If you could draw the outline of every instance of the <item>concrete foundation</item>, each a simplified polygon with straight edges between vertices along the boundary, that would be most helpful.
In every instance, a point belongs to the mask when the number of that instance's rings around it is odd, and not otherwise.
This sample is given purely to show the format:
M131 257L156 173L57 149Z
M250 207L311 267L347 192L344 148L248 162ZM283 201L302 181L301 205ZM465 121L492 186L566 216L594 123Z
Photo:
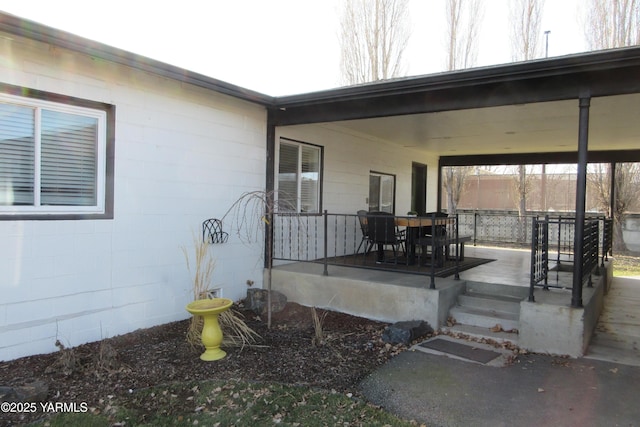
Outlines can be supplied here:
M464 281L449 279L439 279L435 290L428 289L429 279L423 276L392 273L381 271L332 266L330 275L326 276L322 275L322 266L315 264L292 264L272 269L272 289L280 291L287 296L288 300L304 305L330 309L358 316L390 323L408 320L425 320L434 330L446 323L449 310L455 303L457 297L464 289Z
M611 263L606 263L600 276L592 276L593 287L583 287L583 308L575 308L570 306L571 296L571 290L563 290L551 289L547 291L540 288L536 289L534 303L526 301L521 302L520 319L519 342L520 347L536 352L581 357L585 352L603 308L605 291L612 280L612 273L613 269Z
M437 330L446 324L450 309L455 305L458 297L466 288L466 281L450 278L436 279L436 289L429 289L428 277L391 272L332 266L328 276L323 275L323 265L307 263L295 263L276 267L272 271L272 289L284 293L289 300L303 305L329 309L389 323L408 320L424 320ZM593 276L593 287L583 287L583 308L570 308L571 290L555 289L546 291L541 288L535 290L535 302L522 301L520 305L519 336L518 342L520 347L535 352L581 357L588 345L602 309L605 291L612 278L612 266L607 265L600 276Z

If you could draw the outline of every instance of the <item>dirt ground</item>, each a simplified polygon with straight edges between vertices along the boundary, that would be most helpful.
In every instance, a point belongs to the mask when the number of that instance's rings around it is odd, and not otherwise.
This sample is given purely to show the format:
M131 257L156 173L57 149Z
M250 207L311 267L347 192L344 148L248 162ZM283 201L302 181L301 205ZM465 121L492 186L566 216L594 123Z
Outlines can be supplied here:
M200 350L194 351L185 340L188 321L181 321L142 330L51 354L28 357L8 362L0 362L0 386L19 386L38 379L48 386L46 402L86 402L90 408L102 409L113 396L126 395L148 387L176 382L215 379L231 379L304 385L342 392L356 392L356 386L365 376L404 348L383 343L381 337L386 324L340 313L317 311L323 320L324 345L313 345L314 330L310 308L288 303L283 311L272 315L272 329L267 329L266 320L237 306L247 324L261 336L257 345L243 348L225 348L228 357L216 362L204 362L199 359ZM42 412L32 414L0 414L0 426L25 424L42 417Z

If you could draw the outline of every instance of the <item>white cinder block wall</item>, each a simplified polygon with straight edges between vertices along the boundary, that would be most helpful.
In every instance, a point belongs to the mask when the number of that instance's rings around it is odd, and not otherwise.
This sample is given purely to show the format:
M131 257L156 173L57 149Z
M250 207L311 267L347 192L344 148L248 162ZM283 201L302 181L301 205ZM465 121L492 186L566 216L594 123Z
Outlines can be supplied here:
M324 147L323 208L330 213L347 214L355 214L359 209L368 210L367 200L369 193L369 177L370 171L396 175L396 215L404 215L411 209L411 183L412 161L427 165L427 211L437 210L437 181L438 159L436 155L431 156L402 147L389 142L357 134L340 127L339 124L321 124L281 127L277 129L276 140L282 137L318 145Z
M68 347L188 317L184 307L192 298L189 277L181 247L186 247L192 253L192 235L200 236L202 220L211 217L221 217L232 203L244 192L264 189L265 171L266 112L263 107L133 69L17 37L0 37L0 82L115 105L116 111L114 220L22 221L0 220L0 360L9 360L27 355L56 351L56 338ZM222 296L237 300L246 295L246 280L262 285L262 241L246 246L232 232L228 243L210 247L217 263L212 286L222 288Z

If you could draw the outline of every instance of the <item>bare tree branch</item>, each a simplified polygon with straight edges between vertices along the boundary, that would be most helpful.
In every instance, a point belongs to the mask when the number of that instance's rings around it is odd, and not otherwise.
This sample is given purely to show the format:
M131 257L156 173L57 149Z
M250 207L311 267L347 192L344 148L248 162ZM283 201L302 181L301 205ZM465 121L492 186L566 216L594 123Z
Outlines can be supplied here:
M541 33L542 12L544 7L545 0L513 0L510 4L510 18L512 25L511 33L512 57L514 61L526 60L530 60L540 56L540 51L539 44Z
M410 36L408 21L408 0L345 0L343 4L343 12L341 17L339 38L341 46L341 67L343 83L348 84L357 84L401 76L404 72L402 58Z
M454 167L444 167L442 170L442 183L447 195L447 212L450 214L455 214L457 210L457 206L463 191L465 180L470 173L475 170L475 167L463 166L458 166Z
M590 0L590 4L586 14L585 27L585 34L588 46L591 50L595 50L613 48L636 45L640 44L640 0Z
M626 214L637 199L639 195L638 186L640 183L640 164L636 163L617 163L615 169L615 201L612 213L610 204L611 168L610 164L590 164L587 176L588 184L595 194L600 210L614 219L614 250L618 252L623 252L628 250L623 238L623 225L625 220Z
M477 58L478 44L478 36L483 17L483 0L446 0L446 16L447 22L446 43L447 61L446 66L448 71L472 67L475 63Z

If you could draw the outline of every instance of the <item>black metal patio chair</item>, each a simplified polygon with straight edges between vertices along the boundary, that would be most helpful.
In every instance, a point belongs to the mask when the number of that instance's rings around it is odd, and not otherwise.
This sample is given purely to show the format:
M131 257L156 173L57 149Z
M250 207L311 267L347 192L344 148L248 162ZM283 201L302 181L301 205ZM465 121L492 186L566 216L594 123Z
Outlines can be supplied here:
M374 243L370 241L369 234L367 223L367 218L368 211L364 210L359 210L357 213L358 218L362 234L362 239L355 253L360 253L360 249L365 243L366 245L364 254L367 255L373 247Z
M394 215L384 212L369 212L366 217L367 233L369 242L373 245L377 245L378 249L377 254L377 263L389 262L385 258L384 246L392 246L393 254L393 262L397 264L398 256L398 248L402 248L402 252L406 254L406 249L405 245L406 237L403 231L399 231L396 224Z
M435 266L440 267L445 263L448 250L447 224L443 221L438 221L450 216L445 212L429 212L424 215L424 217L432 219L435 225L426 226L421 229L419 237L416 240L416 244L421 247L420 261L431 253L431 257L430 263L435 263Z

